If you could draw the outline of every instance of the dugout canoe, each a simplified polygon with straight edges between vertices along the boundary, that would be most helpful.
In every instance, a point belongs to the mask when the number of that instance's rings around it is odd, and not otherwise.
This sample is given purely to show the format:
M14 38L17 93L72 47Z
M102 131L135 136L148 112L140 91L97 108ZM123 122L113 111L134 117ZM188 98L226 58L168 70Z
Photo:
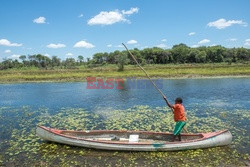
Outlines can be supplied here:
M89 148L106 150L127 151L172 151L193 149L204 148L229 145L232 141L232 137L231 133L227 130L223 130L215 132L207 133L186 134L182 134L182 141L170 142L172 137L172 133L161 132L143 131L131 131L109 130L103 130L81 131L60 130L46 127L42 126L38 126L36 130L37 135L44 140L49 141L70 145L84 147Z

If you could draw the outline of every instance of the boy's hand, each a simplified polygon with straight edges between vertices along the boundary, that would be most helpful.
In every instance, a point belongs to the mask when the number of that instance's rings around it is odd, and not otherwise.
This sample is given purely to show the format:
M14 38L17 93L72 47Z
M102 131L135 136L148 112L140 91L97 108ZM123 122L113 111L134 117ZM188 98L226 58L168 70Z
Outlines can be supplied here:
M169 107L172 108L174 107L168 102L168 101L166 96L163 96L163 98L166 102Z

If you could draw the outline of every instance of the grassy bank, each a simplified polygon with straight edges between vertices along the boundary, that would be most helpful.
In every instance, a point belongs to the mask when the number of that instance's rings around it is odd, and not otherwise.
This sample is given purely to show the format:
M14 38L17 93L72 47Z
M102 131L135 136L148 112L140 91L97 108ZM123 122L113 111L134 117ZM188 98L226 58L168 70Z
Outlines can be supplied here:
M62 69L44 70L33 68L18 69L4 70L0 71L0 82L3 83L26 82L40 82L53 81L57 82L80 81L85 81L86 77L120 77L124 78L129 77L135 77L142 78L146 75L136 66L131 65L125 66L125 71L117 71L117 65L106 65L101 67L89 68L82 66L77 69ZM250 64L234 64L230 65L226 64L187 64L177 65L170 64L166 65L148 65L144 66L145 69L151 77L164 78L186 78L209 77L235 76L250 76Z

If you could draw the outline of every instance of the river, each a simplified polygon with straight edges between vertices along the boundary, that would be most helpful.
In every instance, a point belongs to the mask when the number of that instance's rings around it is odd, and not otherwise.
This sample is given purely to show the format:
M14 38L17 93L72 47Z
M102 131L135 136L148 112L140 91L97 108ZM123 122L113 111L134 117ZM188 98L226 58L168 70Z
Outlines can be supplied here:
M128 79L122 84L120 89L116 89L116 84L113 89L88 89L88 82L56 83L36 83L0 84L0 130L1 134L0 139L0 165L9 166L16 166L20 165L29 166L31 163L38 166L49 165L94 165L101 166L103 162L107 165L116 166L127 165L150 166L167 164L170 165L180 165L183 163L191 165L196 165L200 163L204 163L214 166L221 164L226 165L232 164L237 165L245 165L249 163L250 143L250 78L210 78L208 79L185 79L157 80L158 85L172 104L176 97L181 97L187 112L188 119L187 124L189 131L194 132L212 131L222 129L229 129L233 135L233 145L225 147L177 152L144 153L108 152L66 146L58 144L45 142L36 137L35 132L35 128L37 124L51 126L56 128L75 129L122 129L139 130L172 131L173 126L172 115L161 96L152 86L148 81L143 79L133 80ZM180 157L184 160L179 162ZM171 159L170 156L175 157Z

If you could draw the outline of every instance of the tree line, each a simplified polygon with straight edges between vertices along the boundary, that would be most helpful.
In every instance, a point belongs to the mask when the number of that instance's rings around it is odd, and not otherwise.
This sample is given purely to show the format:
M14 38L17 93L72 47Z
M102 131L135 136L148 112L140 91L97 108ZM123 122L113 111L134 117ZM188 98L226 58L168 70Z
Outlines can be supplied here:
M133 55L137 58L138 62L143 65L148 64L167 64L174 63L178 64L189 63L217 63L226 62L230 64L238 62L243 63L248 63L250 60L250 49L243 48L226 48L220 45L216 46L212 46L206 47L204 46L196 48L191 48L186 45L181 43L182 44L175 45L170 49L164 49L155 47L153 48L146 48L142 50L136 49L130 50ZM85 65L89 67L108 64L117 64L119 70L123 70L125 64L134 64L133 59L128 55L127 51L120 51L116 50L116 51L108 53L97 53L92 56L92 59L88 58L85 60L83 56L78 56L77 59L73 58L67 58L66 60L62 60L56 56L51 57L51 58L40 54L32 55L27 56L23 55L19 57L20 61L16 60L8 59L3 60L0 64L0 69L4 69L26 67L36 67L45 69L58 68L77 68L78 66Z

